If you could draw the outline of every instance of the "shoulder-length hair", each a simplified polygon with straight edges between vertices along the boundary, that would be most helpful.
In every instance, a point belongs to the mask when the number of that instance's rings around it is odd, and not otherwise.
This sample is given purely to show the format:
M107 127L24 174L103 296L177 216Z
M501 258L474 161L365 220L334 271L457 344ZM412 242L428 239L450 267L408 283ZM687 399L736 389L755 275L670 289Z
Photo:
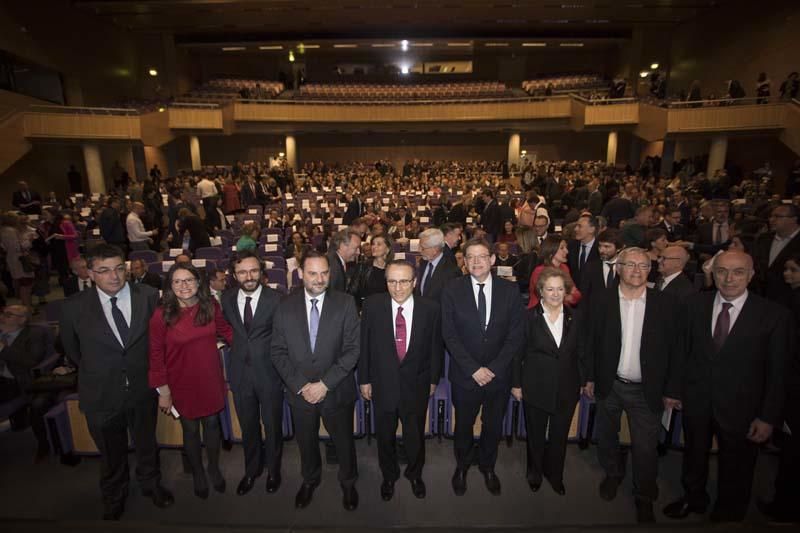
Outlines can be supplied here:
M180 270L184 270L192 274L198 285L197 298L198 296L198 309L194 321L194 325L198 326L202 326L211 322L214 318L215 311L214 306L214 301L210 293L209 285L206 280L205 271L202 271L189 264L179 264L175 263L170 269L167 276L166 288L163 291L161 303L162 305L164 322L167 327L174 325L177 321L180 315L181 308L178 299L173 290L172 283L175 272Z

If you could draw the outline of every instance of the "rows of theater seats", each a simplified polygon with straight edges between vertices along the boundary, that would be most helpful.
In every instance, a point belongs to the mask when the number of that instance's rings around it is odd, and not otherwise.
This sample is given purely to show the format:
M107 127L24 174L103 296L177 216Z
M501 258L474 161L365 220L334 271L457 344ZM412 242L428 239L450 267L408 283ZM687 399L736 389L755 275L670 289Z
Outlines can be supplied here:
M523 90L532 95L540 95L544 94L547 88L552 85L551 89L555 92L572 90L579 91L583 91L604 88L608 88L608 81L601 76L594 74L576 74L572 75L563 75L538 78L534 80L527 80L522 83Z
M191 92L191 96L203 98L223 98L226 96L232 99L242 97L246 97L256 99L265 99L274 98L284 91L285 87L283 83L277 81L250 79L224 78L216 78L208 81L198 88Z
M384 100L403 99L401 100L496 98L507 97L513 94L502 82L463 82L461 83L424 84L361 84L357 83L349 84L309 84L301 86L296 98L306 99L361 100Z

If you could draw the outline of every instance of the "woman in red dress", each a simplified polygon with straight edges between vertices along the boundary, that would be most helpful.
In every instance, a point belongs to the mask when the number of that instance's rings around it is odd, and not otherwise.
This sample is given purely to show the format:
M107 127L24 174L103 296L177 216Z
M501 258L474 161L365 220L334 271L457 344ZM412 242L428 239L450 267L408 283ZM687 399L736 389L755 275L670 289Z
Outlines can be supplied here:
M215 491L225 492L225 480L219 469L219 457L221 442L221 430L218 414L224 407L226 390L220 356L217 347L217 338L222 337L229 345L232 340L232 329L223 317L220 307L210 293L209 284L195 267L185 264L176 264L170 269L161 304L150 319L150 352L149 385L159 391L159 409L168 414L173 406L177 410L183 433L184 447L193 471L194 493L203 500L208 497L209 489L202 458L200 432L202 424L208 462L208 473Z
M539 295L537 291L537 285L539 277L544 269L550 267L559 269L566 273L572 280L570 270L567 264L567 257L568 253L567 242L558 236L549 235L541 245L539 259L539 264L533 271L531 275L529 288L530 294L529 302L527 308L532 309L539 304ZM573 307L578 304L582 296L581 292L575 287L573 282L571 291L565 295L564 304Z

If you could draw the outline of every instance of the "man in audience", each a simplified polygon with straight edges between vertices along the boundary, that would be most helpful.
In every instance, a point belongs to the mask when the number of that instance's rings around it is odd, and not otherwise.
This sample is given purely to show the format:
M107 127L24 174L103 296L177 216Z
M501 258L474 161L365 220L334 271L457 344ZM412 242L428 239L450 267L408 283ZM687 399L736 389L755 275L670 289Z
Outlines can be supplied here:
M616 268L619 279L618 289L601 292L592 296L590 331L586 343L586 363L588 379L585 389L587 396L597 396L597 421L598 459L606 475L598 490L602 499L609 501L614 499L625 473L625 464L621 460L619 436L621 416L624 411L630 423L633 487L638 523L654 523L653 503L658 497L657 475L658 471L657 447L661 429L661 417L664 410L679 407L682 385L679 362L681 355L680 329L678 325L678 310L672 297L646 287L651 260L644 249L627 247L618 256Z
M601 213L603 205L603 197L602 193L599 189L599 182L596 178L589 181L587 187L589 191L589 195L587 203L587 209L593 216L599 216Z
M211 179L208 174L203 174L202 178L197 184L196 191L197 195L201 198L206 217L210 217L215 210L217 198L219 194L216 184Z
M246 209L251 206L256 206L263 205L265 200L265 195L261 183L257 182L255 176L252 174L248 174L246 183L242 185L240 194L241 196L241 206Z
M443 251L446 257L454 262L455 260L455 252L459 247L461 242L463 230L460 224L452 222L447 222L440 227L444 237L445 245Z
M272 228L283 229L286 227L286 223L282 220L277 209L271 209L269 213L269 218L265 221L264 228Z
M338 479L343 491L343 505L346 510L356 510L359 500L355 485L358 473L353 435L353 412L356 399L356 385L353 372L359 357L360 333L359 322L354 299L348 294L329 288L330 269L328 256L315 251L309 251L302 258L299 268L304 290L292 293L280 303L274 315L271 359L287 388L286 398L292 410L297 443L299 447L303 483L295 498L295 508L305 508L311 502L315 488L320 484L322 467L319 446L320 417L332 439L339 463Z
M114 197L109 201L108 205L104 208L99 217L98 224L102 238L108 244L114 245L124 249L126 244L126 234L125 229L122 223L122 217L120 211L120 203L118 198Z
M492 242L496 241L498 236L503 230L503 224L502 213L499 205L494 196L494 192L490 189L484 189L482 196L485 206L481 214L480 220L483 228Z
M227 289L227 273L224 269L216 268L209 272L209 286L211 294L217 301L220 305L223 292Z
M447 216L447 222L450 223L460 224L462 228L466 225L467 214L467 210L464 206L462 197L458 195L449 209Z
M425 443L426 415L430 398L439 382L443 364L443 346L441 334L441 313L438 305L431 300L413 295L416 279L414 268L406 261L396 260L385 266L388 292L371 296L364 303L361 328L361 351L358 372L361 393L365 400L372 401L378 445L379 464L383 477L380 491L383 501L390 501L394 493L394 485L400 474L396 446L397 421L402 421L403 441L407 457L407 466L404 473L411 483L412 492L417 499L426 497L426 489L422 476L425 459Z
M127 234L131 250L148 250L153 241L152 237L157 234L157 230L145 230L141 217L145 212L145 205L138 201L133 203L131 211L128 215L126 221Z
M41 215L41 197L38 192L31 190L26 181L20 181L18 190L13 192L12 199L12 205L25 214Z
M582 278L583 287L579 287L584 300L583 307L591 309L591 300L594 294L601 292L609 288L616 288L618 281L615 268L615 262L618 254L624 247L619 230L607 229L597 236L599 261L595 261L587 265Z
M343 219L343 225L349 225L356 219L364 215L365 213L365 206L359 197L358 192L354 192L350 197Z
M477 461L487 488L492 495L501 494L501 483L495 472L495 468L503 418L508 402L511 385L511 362L524 343L524 311L516 284L493 276L491 270L495 257L486 241L473 239L464 244L464 249L469 276L462 276L448 283L441 295L443 337L451 357L449 376L455 413L454 447L456 468L451 481L455 494L459 496L465 494L467 487L467 472L474 459L474 426L477 415L482 408L482 422Z
M348 277L347 274L348 263L354 262L358 257L360 253L361 243L361 239L358 233L353 228L347 228L334 234L331 240L328 255L329 269L329 284L330 288L342 292L346 291Z
M441 293L443 289L451 279L462 276L454 261L448 261L443 252L445 247L444 236L441 230L433 228L421 232L419 247L422 260L419 266L419 274L416 278L421 281L416 285L415 294L439 302Z
M533 227L535 232L538 245L541 246L546 239L549 233L548 232L550 224L550 221L548 217L540 215L537 215L534 220L534 225Z
M70 263L71 275L64 279L63 288L65 297L69 297L76 293L89 289L93 286L93 282L90 276L86 259L82 257L75 257Z
M603 207L600 214L607 219L609 228L619 228L622 221L632 218L635 214L634 206L630 200L619 195L619 186L615 185L608 188L607 193L610 198Z
M672 295L680 302L684 302L687 298L696 292L693 281L683 272L689 260L689 254L684 247L678 246L668 246L661 254L658 260L659 267L658 268L659 275L655 283L655 289Z
M148 336L148 322L158 302L158 292L144 284L128 285L122 251L113 246L102 244L90 251L88 261L93 287L66 301L63 306L60 324L60 335L66 356L77 364L79 371L79 405L86 418L90 433L101 454L101 488L104 506L103 520L119 520L123 512L129 485L128 449L130 432L134 442L137 461L136 475L144 496L150 497L156 506L162 508L170 506L174 501L172 494L161 486L157 446L155 436L157 409L156 393L148 384L149 351Z
M633 220L627 221L622 229L622 237L623 241L627 247L646 247L645 236L646 230L652 226L653 208L650 206L643 206L636 209L636 214Z
M157 290L161 290L163 285L161 277L157 274L149 271L144 260L138 258L130 261L130 280L133 285L143 283Z
M798 216L800 209L792 204L782 204L773 208L769 217L769 223L770 231L761 235L756 244L755 254L757 275L757 281L762 294L768 299L782 304L787 307L791 306L792 290L783 277L784 265L787 259L800 251L800 227Z
M495 267L504 266L513 267L518 261L518 257L510 253L510 245L504 241L500 243L496 244L496 258Z
M569 241L567 258L571 276L576 286L580 289L583 285L583 275L591 263L599 262L598 245L596 238L598 225L596 217L589 215L582 215L578 220L574 228L574 239Z
M686 233L685 228L681 223L681 212L679 208L676 207L668 210L663 219L657 226L658 227L664 229L667 233L667 237L670 242L682 241L686 239Z
M730 206L728 200L715 200L712 202L713 216L711 221L702 224L698 226L697 243L701 245L722 245L730 241L731 235L729 220Z
M664 515L681 520L691 513L705 513L710 499L706 491L712 435L716 435L719 448L717 463L717 498L710 517L712 522L738 522L743 520L747 512L759 446L766 442L782 419L786 357L791 345L790 332L791 316L786 309L749 291L747 287L754 275L752 257L740 251L727 251L715 258L713 273L718 291L702 293L690 298L685 309L687 326L685 370L683 379L682 416L685 439L682 476L685 497L664 507Z

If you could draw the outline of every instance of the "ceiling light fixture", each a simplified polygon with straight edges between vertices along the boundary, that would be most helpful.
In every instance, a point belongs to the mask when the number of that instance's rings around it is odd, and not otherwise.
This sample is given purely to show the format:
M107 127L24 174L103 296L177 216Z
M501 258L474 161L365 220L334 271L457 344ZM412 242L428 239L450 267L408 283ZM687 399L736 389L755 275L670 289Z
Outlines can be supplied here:
M148 71L149 75L154 77L158 75L158 71L154 68L150 68Z
M562 47L583 47L584 45L584 43L560 43L559 46Z
M393 48L395 45L392 43L373 43L371 46L374 48Z
M401 43L401 48L403 51L407 51L409 46L409 44L408 40L402 40Z
M468 47L472 45L470 42L448 42L447 45L449 47Z
M659 63L655 62L653 62L650 66L651 69L654 70L659 68Z
M434 45L433 43L429 42L422 42L416 43L416 42L411 44L412 47L433 47Z
M226 47L222 47L222 51L228 52L233 51L242 51L246 50L246 48L242 46L228 46Z
M506 47L510 44L506 43L494 42L488 42L490 43L485 43L485 46L488 47Z
M336 48L356 48L359 46L356 44L334 44L333 47Z
M647 78L649 74L649 71L645 70L641 70L639 74L641 78Z
M263 46L259 46L259 50L282 50L284 46L280 45L261 45Z
M548 43L538 42L523 42L522 45L524 47L546 47Z

